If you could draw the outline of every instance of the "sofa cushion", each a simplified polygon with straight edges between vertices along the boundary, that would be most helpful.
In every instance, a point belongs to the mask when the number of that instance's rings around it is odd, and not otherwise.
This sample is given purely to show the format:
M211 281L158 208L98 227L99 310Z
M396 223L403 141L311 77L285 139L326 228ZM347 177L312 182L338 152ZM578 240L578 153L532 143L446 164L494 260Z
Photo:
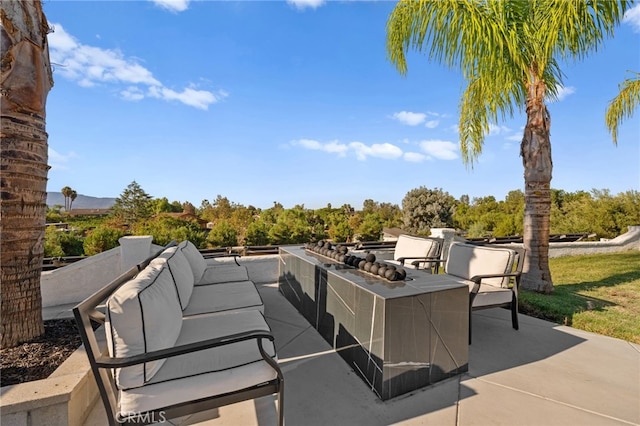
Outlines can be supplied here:
M120 393L120 412L124 414L139 412L235 391L275 379L277 373L261 357L255 339L245 341L170 358L153 380L143 387L124 391ZM186 318L177 345L181 345L253 330L258 331L269 331L269 327L259 311L249 311L225 315ZM265 350L272 358L277 359L274 346L270 341L263 341Z
M194 244L187 240L185 240L178 245L178 249L184 254L188 261L191 266L192 271L194 276L194 282L196 283L200 282L201 279L207 266L205 259Z
M171 347L175 344L182 327L182 311L172 276L165 264L150 264L134 278L122 286L107 299L105 327L109 354L112 357L128 357ZM159 360L143 364L116 369L115 375L117 385L121 390L142 386L154 376L166 360Z
M172 276L177 290L180 303L183 310L188 306L191 297L194 285L194 275L190 264L183 252L175 246L166 249L150 263L157 264L166 263L169 270Z
M478 246L453 242L450 246L445 267L445 273L457 276L466 279L470 279L477 275L498 274L511 273L517 253L513 250L506 248ZM495 278L482 279L482 283L499 287L507 287L509 281L509 277L499 277Z
M195 282L197 286L230 282L245 281L249 281L248 269L244 266L239 266L233 263L211 262L209 261L199 282Z
M199 315L225 312L226 313L241 310L258 310L264 313L264 305L259 293L252 281L235 282L196 286L193 291L192 299L188 306L183 312L183 316Z

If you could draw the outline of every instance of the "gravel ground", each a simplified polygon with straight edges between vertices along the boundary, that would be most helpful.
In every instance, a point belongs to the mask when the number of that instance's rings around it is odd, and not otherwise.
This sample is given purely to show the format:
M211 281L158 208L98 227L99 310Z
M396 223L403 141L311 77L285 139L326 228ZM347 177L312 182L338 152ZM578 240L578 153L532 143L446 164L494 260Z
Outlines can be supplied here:
M74 320L70 319L45 320L45 335L13 348L4 349L0 350L0 359L1 363L0 374L0 385L4 386L37 380L46 378L72 354L82 343Z

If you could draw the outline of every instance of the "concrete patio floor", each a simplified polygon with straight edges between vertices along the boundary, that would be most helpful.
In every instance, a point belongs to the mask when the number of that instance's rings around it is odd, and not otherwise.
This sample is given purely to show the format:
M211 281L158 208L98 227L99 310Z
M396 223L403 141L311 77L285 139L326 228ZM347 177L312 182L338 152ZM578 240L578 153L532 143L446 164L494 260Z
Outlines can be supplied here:
M422 425L640 425L640 345L587 332L520 315L520 331L512 330L509 311L500 308L473 312L473 341L469 353L469 371L462 375L388 401L381 401L278 291L276 283L257 284L265 304L265 315L275 336L279 359L285 378L285 419L288 426ZM275 396L227 406L181 419L171 424L243 426L276 424ZM106 424L104 409L98 401L85 426L102 426Z

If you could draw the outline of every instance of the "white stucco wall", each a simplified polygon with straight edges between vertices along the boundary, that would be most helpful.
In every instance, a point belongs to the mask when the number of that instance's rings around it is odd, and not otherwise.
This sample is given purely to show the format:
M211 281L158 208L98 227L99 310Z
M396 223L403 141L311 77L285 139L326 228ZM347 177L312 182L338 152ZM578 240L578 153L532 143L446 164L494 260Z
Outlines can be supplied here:
M152 250L156 250L162 247L151 244L151 240L146 244L137 239L131 240L121 239L119 247L88 257L82 260L60 268L42 273L40 281L43 307L46 307L78 303L108 284L122 273L122 267L126 265L122 264L123 251L128 260L124 263L132 266L147 258ZM130 263L132 259L137 259L135 263ZM129 246L129 241L133 241L135 243Z

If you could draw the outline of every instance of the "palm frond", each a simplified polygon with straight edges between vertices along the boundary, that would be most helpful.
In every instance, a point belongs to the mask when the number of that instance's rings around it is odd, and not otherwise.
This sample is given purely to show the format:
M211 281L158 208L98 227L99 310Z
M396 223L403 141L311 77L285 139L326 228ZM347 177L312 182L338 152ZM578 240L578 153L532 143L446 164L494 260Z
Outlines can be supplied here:
M623 120L632 116L634 111L640 104L640 73L635 73L635 77L628 78L619 85L620 93L610 102L605 115L605 122L612 136L614 144L617 144L618 128Z

